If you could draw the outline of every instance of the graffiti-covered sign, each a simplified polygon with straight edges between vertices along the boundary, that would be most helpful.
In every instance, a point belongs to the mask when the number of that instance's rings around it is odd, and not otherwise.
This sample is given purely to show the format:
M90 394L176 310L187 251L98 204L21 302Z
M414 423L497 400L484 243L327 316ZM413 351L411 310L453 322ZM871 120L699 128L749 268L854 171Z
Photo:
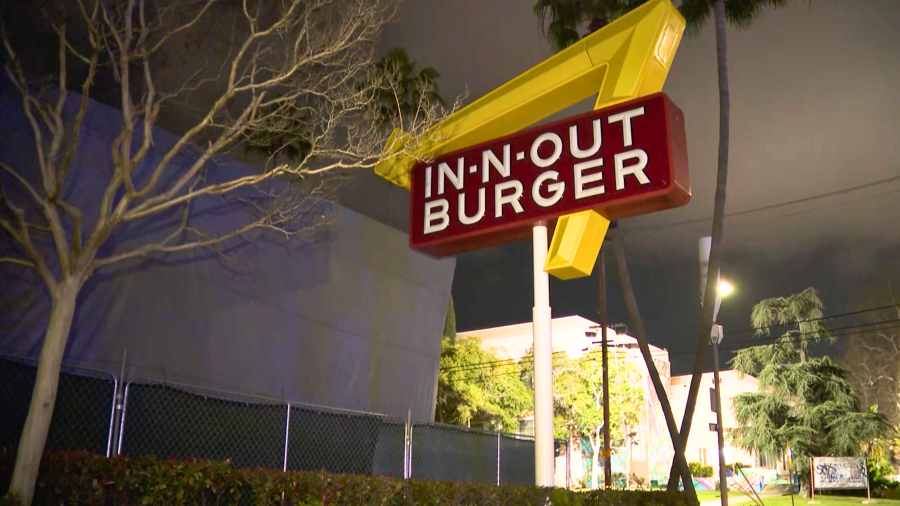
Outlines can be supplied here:
M814 457L813 462L814 488L818 490L839 489L867 489L867 471L865 459L861 457Z

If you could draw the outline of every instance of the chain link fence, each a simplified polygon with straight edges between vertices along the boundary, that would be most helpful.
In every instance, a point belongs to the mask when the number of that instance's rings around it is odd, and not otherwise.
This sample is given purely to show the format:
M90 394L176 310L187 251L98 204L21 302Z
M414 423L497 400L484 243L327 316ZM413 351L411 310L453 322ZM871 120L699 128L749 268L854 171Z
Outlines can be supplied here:
M431 423L415 423L380 415L292 403L276 399L134 378L123 386L110 374L86 369L63 366L47 447L58 450L82 449L105 455L137 456L151 454L161 458L199 458L231 462L235 467L299 470L409 478L534 485L534 438ZM16 448L27 415L36 374L35 362L0 356L0 446Z
M254 468L282 468L284 460L284 437L286 429L286 404L242 396L220 393L214 397L208 392L177 386L142 381L129 383L126 387L120 437L119 454L126 456L153 454L159 457L192 457L222 461L228 460L237 467Z
M85 450L107 456L111 455L112 420L117 381L111 374L77 367L63 366L61 371L54 410L46 446L50 449L63 450ZM36 362L0 355L0 447L17 447L27 415L36 378Z

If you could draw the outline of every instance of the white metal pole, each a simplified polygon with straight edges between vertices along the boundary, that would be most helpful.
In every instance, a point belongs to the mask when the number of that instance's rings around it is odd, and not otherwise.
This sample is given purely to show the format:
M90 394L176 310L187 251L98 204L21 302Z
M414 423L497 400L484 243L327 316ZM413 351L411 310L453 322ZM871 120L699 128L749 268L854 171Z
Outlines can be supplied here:
M289 401L286 406L287 409L286 420L285 441L284 446L283 472L287 472L288 466L289 435L290 431L290 422L291 404Z
M546 220L533 226L533 264L534 286L533 326L534 374L535 444L535 473L536 485L542 487L552 487L554 483L554 462L552 366L551 308L549 302L549 276L544 270L548 249L548 233Z

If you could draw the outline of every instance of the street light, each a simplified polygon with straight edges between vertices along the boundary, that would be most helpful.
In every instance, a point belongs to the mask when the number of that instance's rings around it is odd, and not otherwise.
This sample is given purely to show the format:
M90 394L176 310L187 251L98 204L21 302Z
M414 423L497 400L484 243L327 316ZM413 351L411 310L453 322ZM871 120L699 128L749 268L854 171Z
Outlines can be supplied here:
M713 348L714 370L714 384L717 440L718 440L719 486L722 506L728 506L728 498L727 479L724 449L724 433L721 404L721 388L719 370L718 346L723 338L723 330L721 325L715 324L722 299L730 295L734 290L733 286L728 282L719 278L719 272L716 272L717 281L715 301L714 305L710 341ZM701 283L701 304L706 285L711 243L711 237L704 237L699 240L699 252Z
M729 282L723 279L719 279L717 287L717 293L720 298L725 298L733 292L734 288Z

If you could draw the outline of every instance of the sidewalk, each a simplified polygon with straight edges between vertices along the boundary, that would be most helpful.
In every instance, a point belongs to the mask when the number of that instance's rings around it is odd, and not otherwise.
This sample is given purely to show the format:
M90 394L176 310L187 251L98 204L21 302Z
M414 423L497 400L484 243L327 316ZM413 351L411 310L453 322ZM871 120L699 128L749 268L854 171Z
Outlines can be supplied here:
M746 496L737 497L733 497L729 495L728 502L729 506L735 504L746 502L750 502L752 500ZM720 506L721 502L719 498L705 501L700 502L700 506Z

